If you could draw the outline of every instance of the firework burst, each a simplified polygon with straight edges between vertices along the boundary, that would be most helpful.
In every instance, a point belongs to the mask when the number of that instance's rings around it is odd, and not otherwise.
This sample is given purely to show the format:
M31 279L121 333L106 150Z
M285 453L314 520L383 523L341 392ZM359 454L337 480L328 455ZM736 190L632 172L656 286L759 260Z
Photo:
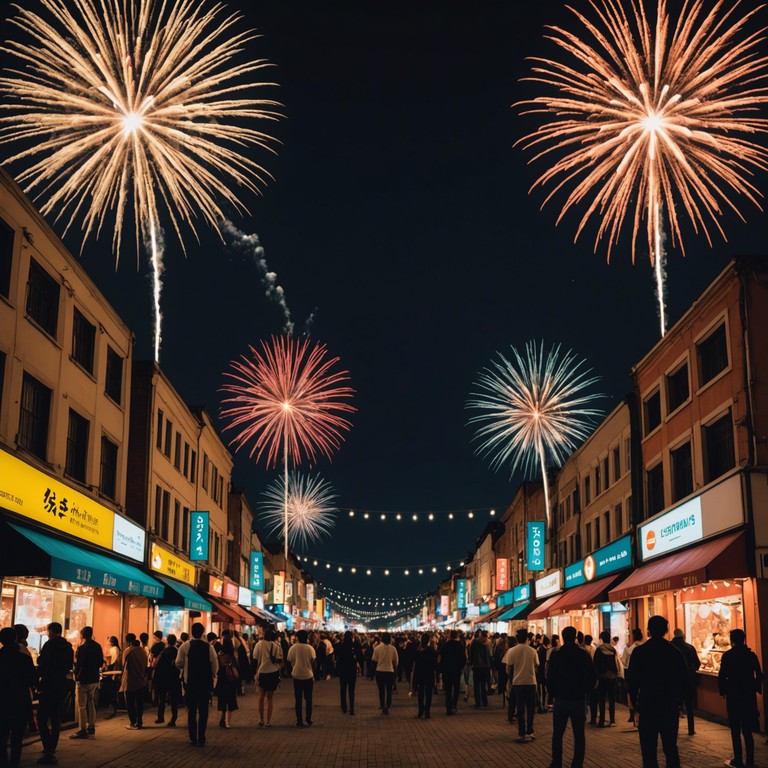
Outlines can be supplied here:
M740 16L740 1L720 0L707 12L703 0L684 0L675 28L671 28L666 0L657 0L655 25L648 17L641 0L612 0L589 0L595 21L571 7L587 39L559 27L549 27L547 36L567 55L568 62L534 57L532 81L554 89L554 93L521 102L525 113L543 114L548 121L518 142L535 152L534 160L555 158L533 187L553 185L544 203L563 190L567 195L557 221L578 204L587 207L577 227L576 239L593 216L599 219L594 248L606 237L608 260L627 217L632 221L632 258L634 262L638 236L644 228L651 262L655 269L662 336L666 330L663 277L662 215L667 219L673 242L684 250L681 219L686 218L696 233L702 232L710 243L712 226L726 239L720 220L724 207L741 215L733 198L742 196L759 206L760 193L752 180L754 171L768 169L768 148L755 137L768 131L768 120L759 117L759 107L768 101L768 57L764 53L765 29L747 31L757 9Z
M309 476L294 472L289 475L287 496L288 528L289 543L306 546L329 534L335 523L334 516L337 510L334 502L337 496L330 484L319 475ZM285 479L281 476L263 493L264 501L259 505L269 533L275 533L283 530L285 519L285 500L286 494Z
M1 48L18 63L0 78L4 114L0 119L0 142L20 142L29 146L6 160L27 165L17 178L29 193L47 198L40 210L66 222L65 232L80 219L86 238L99 235L107 221L114 220L113 250L119 258L127 207L132 206L136 241L145 243L150 253L155 311L155 358L160 357L160 279L163 268L161 218L167 216L183 248L182 228L185 224L195 236L198 218L217 230L225 217L219 200L244 211L234 186L257 192L269 175L251 156L253 149L271 149L271 137L252 126L252 120L277 120L276 102L253 98L255 88L272 84L255 82L267 61L238 61L256 33L236 31L240 16L226 14L221 3L207 7L196 0L156 3L152 0L39 0L40 13L16 6L17 14L8 21L28 39L6 42Z
M548 522L550 509L546 467L548 462L559 466L571 451L590 434L594 419L601 411L590 406L591 402L603 396L586 391L599 380L570 350L561 356L559 345L553 346L545 356L543 343L528 342L522 356L513 346L511 359L499 353L491 368L486 368L479 374L476 384L478 391L471 394L467 406L482 412L470 418L469 423L479 425L475 438L481 441L476 453L490 458L494 471L508 463L512 474L520 467L529 476L534 475L537 463L542 473Z

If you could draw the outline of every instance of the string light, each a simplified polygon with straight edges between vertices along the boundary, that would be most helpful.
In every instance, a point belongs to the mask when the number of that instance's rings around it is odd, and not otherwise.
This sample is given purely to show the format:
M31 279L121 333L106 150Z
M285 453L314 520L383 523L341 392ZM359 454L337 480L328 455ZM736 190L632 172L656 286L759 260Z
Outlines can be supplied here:
M348 517L358 520L373 520L377 518L383 522L393 519L399 522L407 516L415 522L422 520L433 522L442 518L453 520L460 514L466 514L469 519L474 519L478 507L471 508L448 510L428 510L413 512L405 512L393 510L384 511L376 510L364 510L349 508L340 508L341 512L347 511ZM490 508L487 513L492 517L497 516L496 508Z

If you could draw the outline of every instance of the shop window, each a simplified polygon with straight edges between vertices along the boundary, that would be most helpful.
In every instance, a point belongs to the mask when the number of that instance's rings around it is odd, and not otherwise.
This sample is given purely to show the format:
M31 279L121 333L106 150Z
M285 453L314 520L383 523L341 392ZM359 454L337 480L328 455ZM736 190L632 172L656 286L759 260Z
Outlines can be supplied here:
M651 517L664 509L664 486L663 463L660 462L652 468L646 471L646 496L647 512L646 517Z
M617 503L614 508L614 527L615 537L620 537L624 530L623 511L623 507L621 503Z
M703 386L728 367L728 348L725 325L724 321L703 340L697 343L697 351L699 375L699 387Z
M599 496L602 490L601 483L601 468L599 462L595 469L594 475L595 479L595 497Z
M690 394L688 368L687 362L666 377L667 403L667 412L671 413L675 411L689 399Z
M165 425L165 434L163 452L166 458L170 459L171 455L172 440L173 432L173 423L170 419L166 418Z
M59 283L32 258L30 265L27 288L26 314L35 324L52 337L56 338L60 292Z
M0 219L0 295L6 298L10 298L10 285L12 264L13 256L15 231L4 220Z
M182 443L181 434L177 431L175 435L174 458L174 466L177 470L181 470L181 447Z
M693 492L692 458L691 443L688 442L675 449L670 452L672 475L672 501L673 503L689 495Z
M20 408L19 429L17 439L18 445L44 461L47 461L47 446L50 414L51 390L36 379L25 372L23 376Z
M588 475L584 480L584 488L585 506L591 503L591 481Z
M657 390L643 401L643 409L644 434L648 435L661 424L661 404L660 391Z
M107 346L107 352L105 386L105 394L119 406L122 402L123 358L111 347Z
M95 339L96 330L95 325L89 322L79 310L75 307L73 317L72 359L76 362L86 371L90 374L93 374Z
M110 499L116 499L117 461L118 453L118 446L108 438L102 435L101 447L100 488L100 493L104 496Z
M614 475L614 482L616 482L620 479L621 475L621 465L620 450L618 446L612 450L613 469Z
M157 425L156 442L156 446L158 450L162 450L162 443L164 427L164 414L162 410L158 408L157 417Z
M703 428L704 466L705 482L709 483L735 466L734 442L731 410L729 409L723 416Z
M89 434L89 421L70 408L69 417L67 439L65 472L70 477L82 483L86 482L87 455Z

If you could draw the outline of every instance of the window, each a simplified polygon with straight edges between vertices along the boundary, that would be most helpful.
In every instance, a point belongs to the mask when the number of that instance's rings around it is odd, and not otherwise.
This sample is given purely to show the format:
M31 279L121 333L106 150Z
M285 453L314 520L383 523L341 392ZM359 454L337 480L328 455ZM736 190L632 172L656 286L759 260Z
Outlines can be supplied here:
M21 399L19 425L18 444L45 462L47 458L47 446L50 412L51 390L29 374L24 373L23 377Z
M182 442L180 433L176 432L175 438L174 457L174 465L177 470L180 470L181 466L181 446Z
M667 385L667 410L670 414L678 408L689 399L690 391L689 387L688 366L687 361L675 371L666 377Z
M628 471L631 469L631 440L629 437L625 439L625 470Z
M218 486L218 471L216 467L211 463L211 480L210 493L213 500L218 504L218 492L217 494Z
M675 449L670 451L672 478L672 501L673 503L691 494L693 490L692 461L691 443L689 442Z
M609 458L606 456L603 460L603 475L606 491L610 487L609 470Z
M76 307L75 307L73 321L72 359L80 365L84 370L91 374L93 373L95 338L96 329Z
M118 446L105 436L102 436L101 445L100 489L100 493L106 497L114 500L116 495L117 462L118 450Z
M646 471L647 511L647 517L653 516L664 508L664 488L663 463L660 462L652 468Z
M702 386L711 380L728 366L728 353L725 323L723 322L703 340L697 343L697 347L699 374L699 386Z
M107 355L105 385L105 393L116 403L120 405L122 401L123 358L114 350L108 345L107 351Z
M191 452L190 473L189 479L193 484L196 483L197 457L196 451L192 450Z
M610 511L606 511L603 516L604 520L604 538L606 544L611 540L611 528Z
M86 474L89 428L89 421L70 408L67 438L66 458L65 471L67 475L82 483L86 483Z
M11 273L14 245L14 230L4 221L0 218L0 295L9 298Z
M585 539L586 551L587 553L591 552L592 548L592 535L591 524L587 523L585 527Z
M158 533L160 529L161 511L162 501L162 489L159 485L156 486L155 501L155 511L153 531L156 533Z
M601 468L599 462L595 469L594 475L595 477L595 497L599 496L601 492Z
M649 434L661 424L661 402L659 389L657 390L647 398L643 404L644 432L645 436Z
M171 453L172 440L173 430L173 424L170 420L166 418L165 425L165 435L163 452L166 457L170 459Z
M590 477L586 476L584 480L584 489L585 505L588 505L591 501L591 484Z
M223 477L219 476L219 498L218 503L221 508L225 509L223 490Z
M187 552L189 551L189 516L190 512L189 508L185 506L183 509L181 532L181 539L179 547L182 551Z
M175 499L174 504L173 535L173 540L172 542L175 547L179 547L179 540L181 517L181 506L179 501Z
M162 496L162 512L160 520L160 529L159 534L165 541L169 541L169 526L170 504L170 492L163 489Z
M2 404L5 372L6 356L4 352L0 351L0 405Z
M220 538L218 534L214 533L213 535L214 541L214 562L216 567L220 567L220 562L219 558L220 554Z
M183 474L185 478L189 478L189 471L190 449L190 445L186 442L184 443L183 466Z
M209 474L209 461L206 453L203 454L202 473L202 485L203 489L208 490Z
M162 450L162 443L164 424L164 415L162 410L158 409L157 420L156 446L158 450Z
M709 483L735 466L734 443L731 409L723 416L703 428L704 466L705 482Z
M599 516L594 519L593 523L594 535L594 545L595 549L599 548L601 545L600 520Z
M620 479L621 475L621 467L620 450L618 446L612 450L613 469L614 475L614 482L616 482Z
M27 287L26 315L31 319L43 330L55 339L57 330L60 286L34 259L31 259Z
M621 503L617 503L614 508L614 533L616 537L620 537L624 530L623 513L623 508Z

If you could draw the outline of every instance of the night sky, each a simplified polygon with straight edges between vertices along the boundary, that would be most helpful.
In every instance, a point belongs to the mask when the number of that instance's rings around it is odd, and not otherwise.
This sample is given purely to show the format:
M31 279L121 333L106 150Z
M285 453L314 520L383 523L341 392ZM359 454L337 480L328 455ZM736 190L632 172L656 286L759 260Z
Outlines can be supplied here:
M477 373L497 352L533 339L572 347L600 376L606 414L631 390L630 369L659 338L651 270L640 244L638 265L632 266L627 232L607 266L604 248L593 254L593 228L574 246L575 214L556 228L557 204L540 209L544 194L527 192L544 165L527 166L528 155L512 145L538 123L518 116L510 105L538 92L520 80L528 71L527 56L556 54L542 35L547 22L574 25L562 2L403 3L270 1L256 4L230 1L264 37L252 44L253 55L276 63L269 76L281 85L272 95L284 105L285 118L274 131L282 143L277 158L260 157L275 178L260 197L244 195L251 217L231 214L237 227L258 234L298 324L318 307L311 335L340 357L356 391L354 429L332 462L318 465L337 490L341 508L409 513L475 509L476 518L429 523L365 521L340 514L334 536L307 553L335 562L399 566L461 560L487 524L490 507L502 514L522 478L494 472L474 452L465 404ZM252 343L281 331L282 315L265 297L254 266L204 232L200 248L189 236L187 260L176 246L168 252L163 303L165 317L162 367L189 403L204 403L212 415L218 411L223 370ZM722 220L730 241L710 249L705 239L688 233L686 259L677 249L668 256L669 316L674 323L735 254L764 249L767 216L744 201L745 225L731 214ZM127 248L116 271L107 238L85 247L83 264L136 335L136 359L151 357L151 305L146 259ZM434 589L436 576L355 576L317 573L331 587L372 596L401 596ZM238 456L234 478L255 505L272 474ZM74 254L81 252L79 231L65 240Z

